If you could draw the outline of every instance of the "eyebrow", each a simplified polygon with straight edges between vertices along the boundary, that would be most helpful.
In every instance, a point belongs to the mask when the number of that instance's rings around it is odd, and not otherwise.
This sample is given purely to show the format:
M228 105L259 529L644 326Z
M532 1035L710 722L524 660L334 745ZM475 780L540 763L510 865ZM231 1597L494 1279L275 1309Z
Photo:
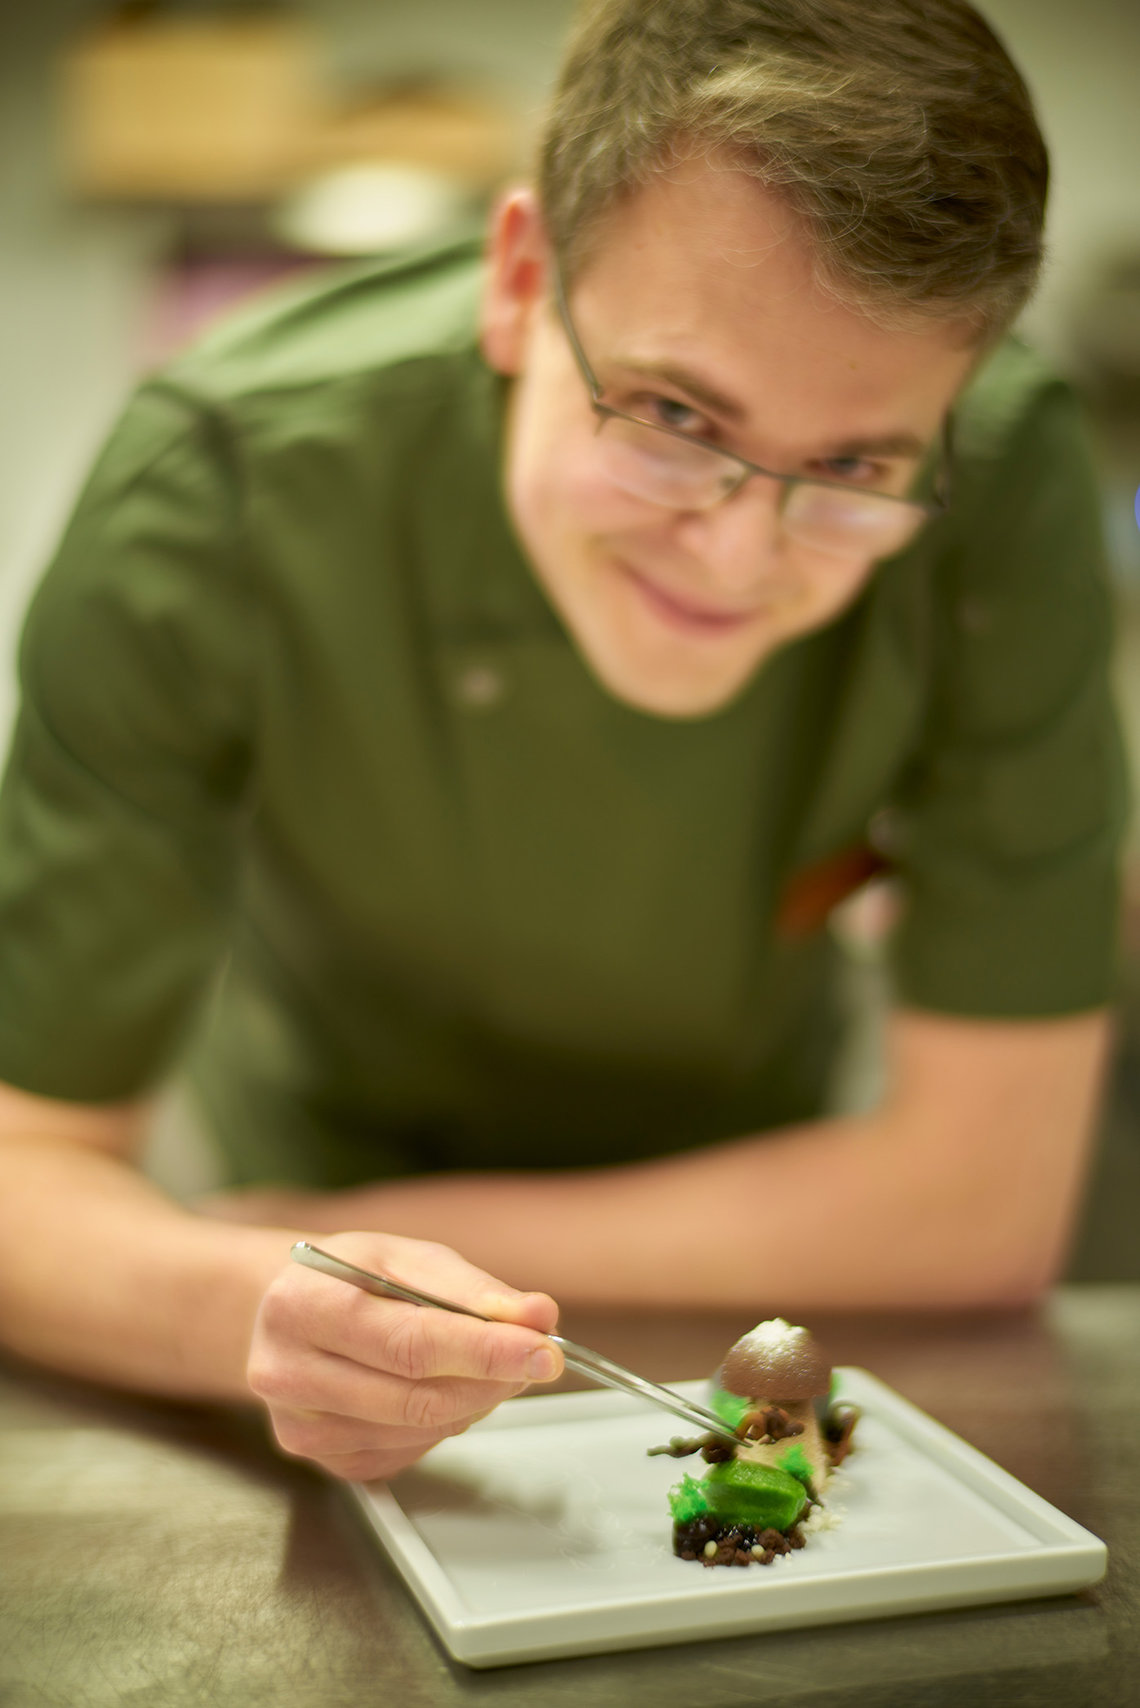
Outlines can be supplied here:
M826 449L822 454L827 457L839 459L849 457L924 458L930 448L928 443L910 431L902 431L882 435L844 440Z
M701 380L687 369L669 362L652 362L618 358L614 365L636 374L665 381L728 422L743 423L748 415L744 406ZM845 438L812 453L823 458L871 457L923 459L929 450L929 444L913 432L904 430L877 435Z
M687 392L691 397L725 419L734 422L743 422L746 415L744 407L726 395L709 386L686 369L669 362L652 362L618 358L614 364L632 373L663 380L680 390Z

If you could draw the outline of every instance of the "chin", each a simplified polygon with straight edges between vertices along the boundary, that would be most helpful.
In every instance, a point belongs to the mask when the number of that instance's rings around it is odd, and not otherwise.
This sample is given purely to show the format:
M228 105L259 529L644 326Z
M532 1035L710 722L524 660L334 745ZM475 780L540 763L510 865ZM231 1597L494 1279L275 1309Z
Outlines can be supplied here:
M682 674L632 669L628 663L588 659L591 670L605 689L617 699L636 710L664 719L695 720L711 716L729 707L750 685L767 657L750 660L747 669L708 682Z

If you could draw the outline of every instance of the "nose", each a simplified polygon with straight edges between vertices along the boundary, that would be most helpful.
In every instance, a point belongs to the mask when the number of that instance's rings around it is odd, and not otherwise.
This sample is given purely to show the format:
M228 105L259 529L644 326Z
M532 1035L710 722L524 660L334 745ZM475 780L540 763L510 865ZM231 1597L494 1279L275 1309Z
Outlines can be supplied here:
M743 594L762 585L782 546L780 514L781 490L779 482L755 476L731 496L706 510L679 512L676 521L676 540L687 555L700 564L712 583L726 593Z

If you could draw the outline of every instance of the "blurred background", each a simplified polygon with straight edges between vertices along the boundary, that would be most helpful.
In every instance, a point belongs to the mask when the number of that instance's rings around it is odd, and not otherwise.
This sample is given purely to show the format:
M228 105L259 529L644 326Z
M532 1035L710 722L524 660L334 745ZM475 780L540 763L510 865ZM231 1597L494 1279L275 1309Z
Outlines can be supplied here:
M0 744L5 743L14 703L12 659L22 611L95 449L134 379L251 291L339 257L382 253L480 210L500 183L527 168L530 145L573 0L304 0L290 7L225 0L36 0L35 6L4 5L0 25L0 622ZM1050 268L1022 328L1081 388L1099 457L1120 627L1117 681L1136 774L1140 772L1140 99L1140 3L1130 0L987 0L980 7L1005 40L1032 86L1054 161ZM1070 1270L1073 1279L1140 1279L1140 834L1134 826L1129 846L1119 1036L1090 1194ZM873 1039L878 982L866 966L851 980L864 1042Z

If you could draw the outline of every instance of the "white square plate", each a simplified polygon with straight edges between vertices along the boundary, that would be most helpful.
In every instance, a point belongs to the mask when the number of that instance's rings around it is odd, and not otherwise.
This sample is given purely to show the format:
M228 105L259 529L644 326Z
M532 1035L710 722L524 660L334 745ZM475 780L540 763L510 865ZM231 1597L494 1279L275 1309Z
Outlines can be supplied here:
M838 1369L839 1395L863 1408L854 1451L829 1486L825 1500L840 1523L810 1536L807 1547L763 1567L707 1569L672 1555L667 1491L687 1469L699 1476L703 1462L646 1456L647 1447L667 1441L679 1428L668 1416L611 1390L526 1398L508 1402L464 1435L447 1441L389 1484L355 1485L353 1493L451 1655L470 1666L481 1667L1068 1592L1097 1581L1107 1568L1104 1544L864 1370ZM705 1383L678 1384L695 1398L705 1397Z

